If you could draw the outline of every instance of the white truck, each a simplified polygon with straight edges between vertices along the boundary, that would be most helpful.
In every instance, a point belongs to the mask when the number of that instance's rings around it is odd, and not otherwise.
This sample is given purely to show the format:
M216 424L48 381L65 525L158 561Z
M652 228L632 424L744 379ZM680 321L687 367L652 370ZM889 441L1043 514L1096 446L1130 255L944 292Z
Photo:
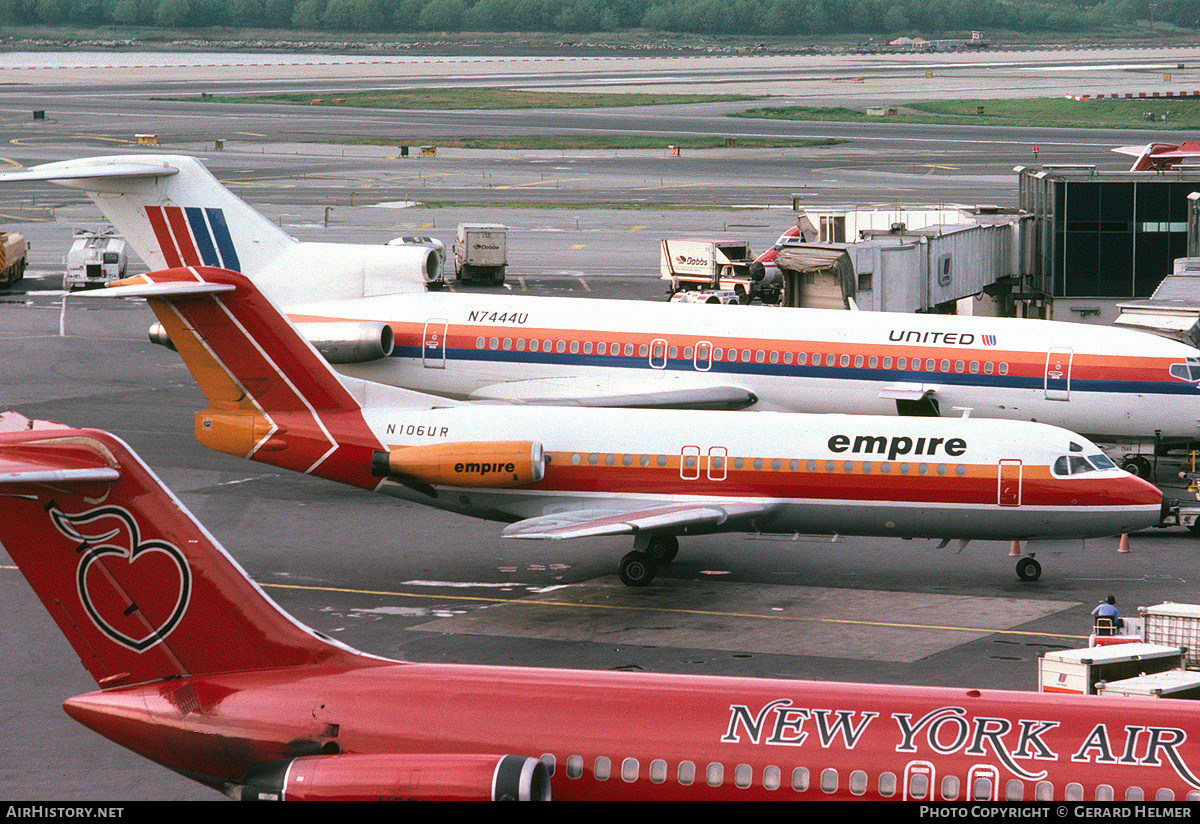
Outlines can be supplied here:
M756 282L749 271L754 259L748 243L737 241L720 241L708 239L665 239L661 241L660 266L660 278L670 282L669 293L673 295L684 290L706 290L735 292L743 303L749 303L754 296Z
M497 224L459 224L452 250L454 256L456 279L465 283L470 283L477 280L489 280L495 284L504 284L507 261L507 227Z
M127 262L126 241L110 231L98 232L86 230L76 230L74 241L66 257L66 273L64 277L64 291L103 285L110 281L125 277Z

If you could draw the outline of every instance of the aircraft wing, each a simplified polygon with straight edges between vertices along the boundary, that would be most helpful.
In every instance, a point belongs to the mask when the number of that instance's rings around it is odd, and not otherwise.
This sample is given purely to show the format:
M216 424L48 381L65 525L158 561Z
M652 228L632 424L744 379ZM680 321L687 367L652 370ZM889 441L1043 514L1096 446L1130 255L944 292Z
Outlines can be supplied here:
M650 530L681 532L687 529L720 526L732 518L745 518L769 512L776 505L772 502L755 503L739 502L718 502L683 504L633 508L626 510L602 509L582 510L552 514L524 520L510 525L503 531L503 537L531 539L561 539L637 533Z
M502 382L479 387L472 394L471 398L544 405L562 405L595 407L701 409L741 409L757 404L757 396L745 388L733 385L707 385L687 377L665 374L654 376L663 380L648 381L643 378L628 380L601 380L573 377L536 379Z

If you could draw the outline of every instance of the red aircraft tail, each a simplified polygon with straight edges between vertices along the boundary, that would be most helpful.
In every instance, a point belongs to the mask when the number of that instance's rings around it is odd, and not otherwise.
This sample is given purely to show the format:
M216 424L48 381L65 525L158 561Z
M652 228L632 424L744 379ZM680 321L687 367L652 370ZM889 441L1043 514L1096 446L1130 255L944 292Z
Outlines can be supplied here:
M108 433L32 421L14 413L0 414L0 540L100 686L108 688L182 676L317 664L362 663L362 656L315 634L282 612L245 574L220 545L124 443Z
M208 408L196 414L195 433L200 443L219 451L369 489L381 483L370 472L372 452L383 448L363 419L361 405L327 363L273 303L245 275L207 266L161 270L111 284L107 295L145 297L208 400Z

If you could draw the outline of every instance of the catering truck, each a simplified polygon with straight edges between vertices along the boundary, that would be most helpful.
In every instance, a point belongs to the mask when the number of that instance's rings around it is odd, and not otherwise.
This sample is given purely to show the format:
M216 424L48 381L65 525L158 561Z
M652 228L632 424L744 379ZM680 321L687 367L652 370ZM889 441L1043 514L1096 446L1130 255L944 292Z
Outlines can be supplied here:
M19 281L23 278L26 266L27 245L24 236L15 232L0 233L0 288L5 288Z
M504 284L507 261L507 227L497 224L459 224L452 249L455 263L456 279L468 284L477 280L489 280L497 284Z

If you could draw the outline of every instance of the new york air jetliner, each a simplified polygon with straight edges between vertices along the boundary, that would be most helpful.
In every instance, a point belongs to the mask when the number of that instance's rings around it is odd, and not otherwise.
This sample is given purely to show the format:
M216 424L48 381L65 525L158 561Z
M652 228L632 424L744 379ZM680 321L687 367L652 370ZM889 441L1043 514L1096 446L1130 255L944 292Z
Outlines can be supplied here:
M688 675L397 662L352 650L300 624L277 607L125 444L108 433L28 420L9 413L0 423L0 539L98 684L98 690L67 699L63 708L77 722L169 769L242 800L529 799L1048 801L1200 801L1200 702Z
M252 281L230 270L194 267L160 271L118 282L101 294L147 298L210 403L194 420L197 438L213 449L476 517L508 522L505 537L546 539L633 534L635 549L622 559L619 575L628 585L644 585L676 554L679 535L724 532L845 534L1007 540L1114 535L1154 525L1160 518L1161 495L1153 486L1113 465L1094 444L1061 428L1016 421L631 409L567 409L526 405L461 403L338 376ZM1035 559L1023 557L1021 577L1034 578L1041 572Z
M343 374L458 399L493 399L541 404L862 413L880 415L951 416L968 407L975 416L1056 424L1107 443L1200 438L1200 349L1134 330L1050 321L803 309L425 292L419 276L402 283L379 277L381 264L365 263L388 247L297 243L227 190L192 157L139 155L81 159L0 176L0 181L43 179L86 190L152 269L202 264L240 271L254 279ZM1144 458L1137 471L1150 474ZM160 329L151 338L167 343Z

